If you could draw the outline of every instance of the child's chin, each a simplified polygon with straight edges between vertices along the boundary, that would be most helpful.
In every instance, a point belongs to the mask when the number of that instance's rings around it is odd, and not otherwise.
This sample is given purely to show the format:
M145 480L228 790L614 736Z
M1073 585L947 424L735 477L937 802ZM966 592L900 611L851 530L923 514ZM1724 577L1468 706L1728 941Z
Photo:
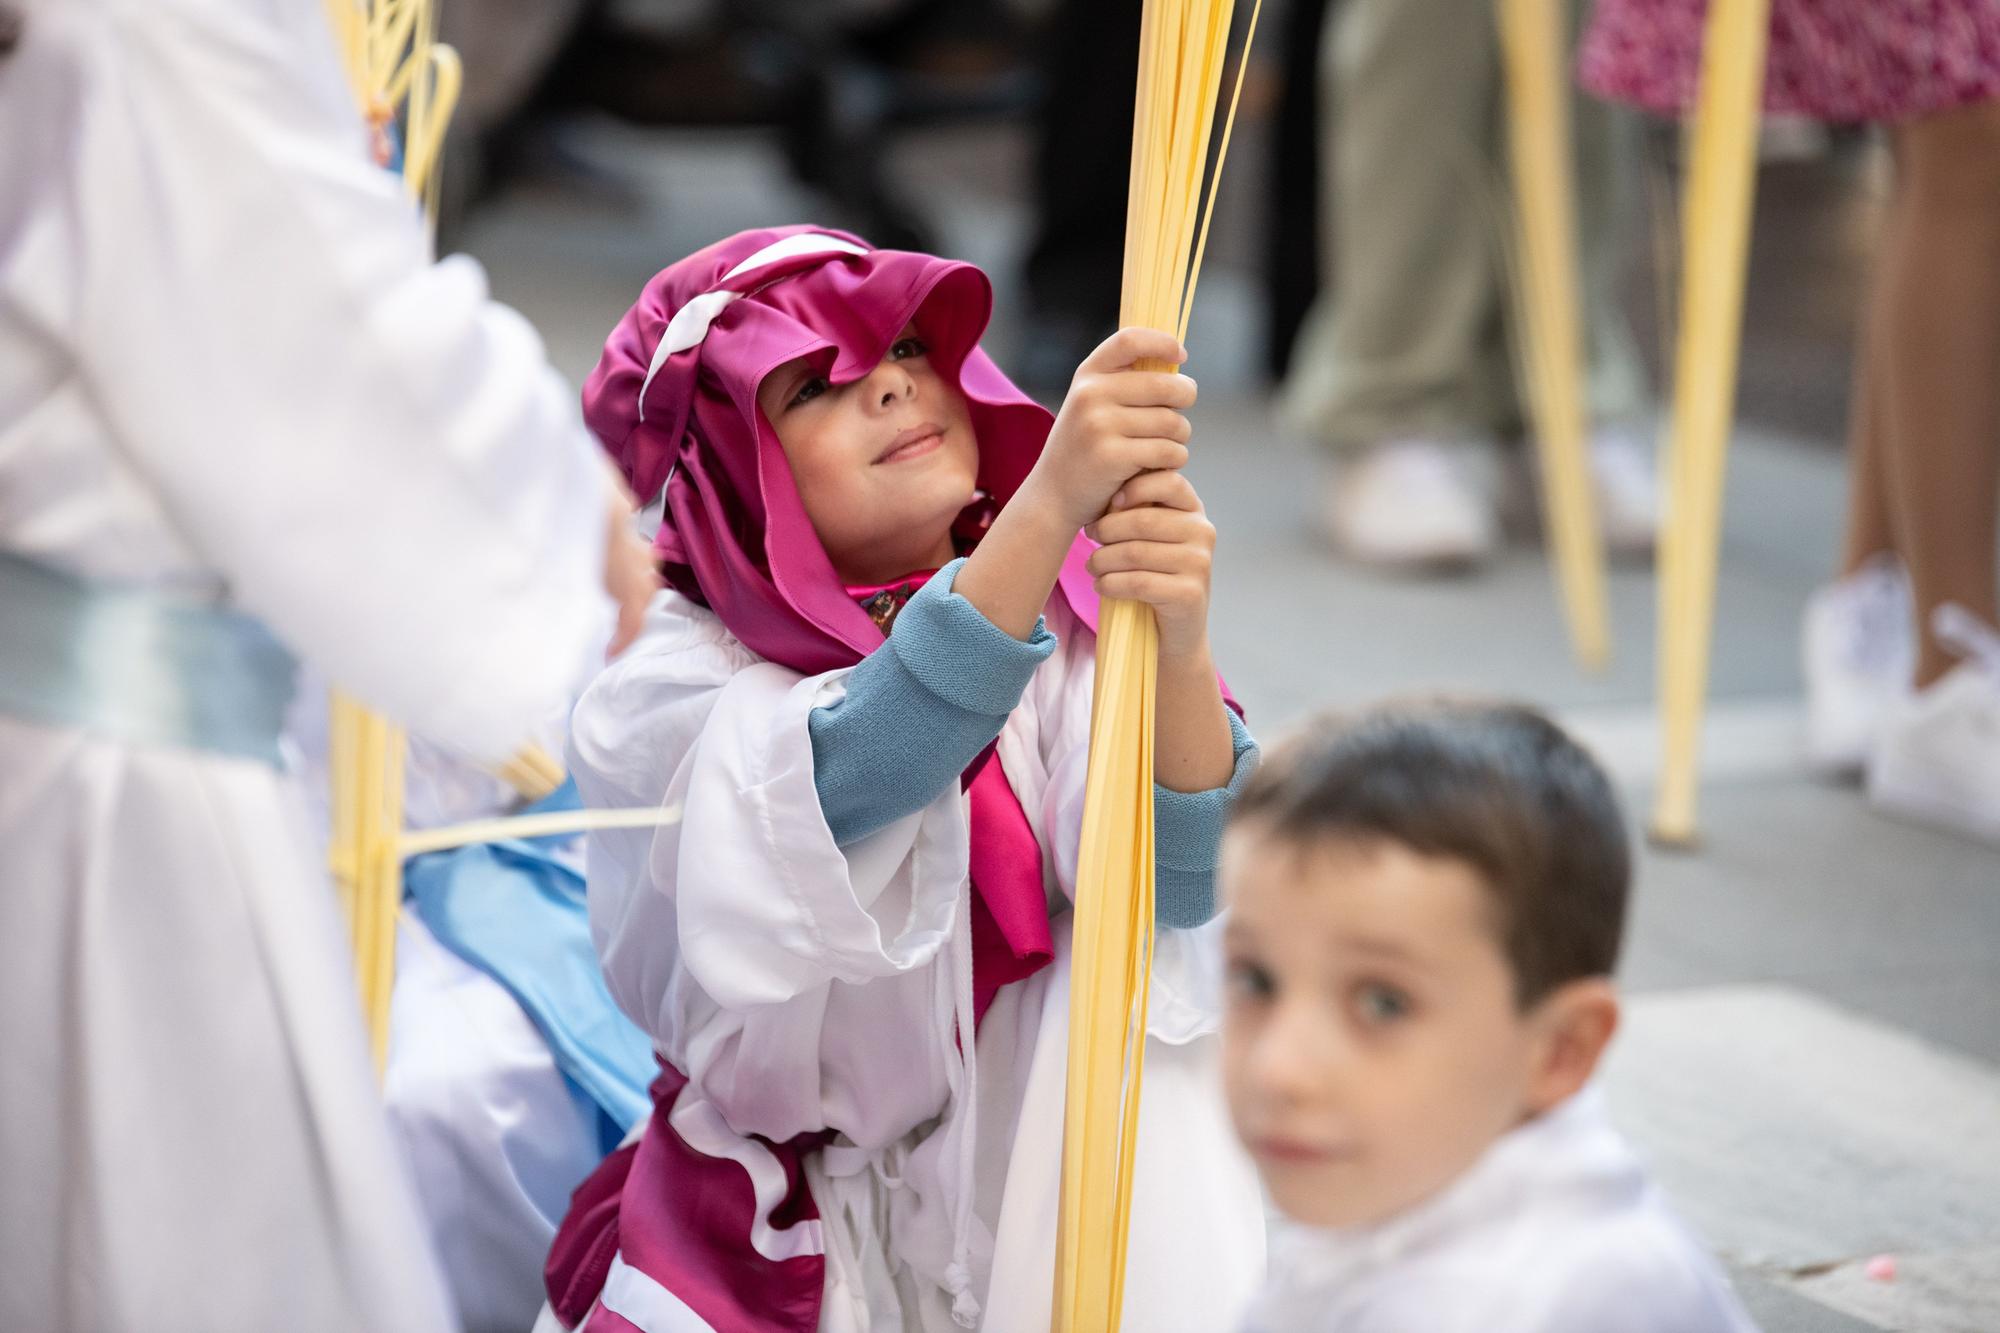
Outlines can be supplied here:
M970 484L948 476L912 478L914 484L907 488L895 508L895 519L884 527L899 532L936 528L941 535L947 535L960 514L974 499L974 487Z
M1311 1179L1300 1176L1278 1179L1267 1171L1264 1182L1273 1204L1293 1223L1320 1229L1348 1229L1370 1225L1395 1211L1372 1200L1357 1197L1350 1185L1345 1187L1330 1181Z

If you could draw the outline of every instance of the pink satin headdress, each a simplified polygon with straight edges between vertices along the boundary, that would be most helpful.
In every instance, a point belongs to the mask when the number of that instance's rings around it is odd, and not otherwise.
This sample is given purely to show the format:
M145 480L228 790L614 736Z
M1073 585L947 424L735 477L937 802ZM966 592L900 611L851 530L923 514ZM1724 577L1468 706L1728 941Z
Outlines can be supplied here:
M811 674L851 664L881 644L882 633L845 591L805 513L780 442L756 405L758 387L768 373L794 358L812 358L834 384L855 381L876 367L903 326L914 319L929 346L932 365L964 393L978 438L980 489L1003 506L1034 466L1054 418L1012 384L977 345L991 312L991 284L974 265L909 252L873 249L849 233L795 225L737 233L657 273L612 333L583 393L584 416L643 504L665 493L664 515L656 546L670 583L710 606L736 635L761 656ZM1097 602L1083 563L1091 544L1079 536L1059 584L1073 609L1094 628Z

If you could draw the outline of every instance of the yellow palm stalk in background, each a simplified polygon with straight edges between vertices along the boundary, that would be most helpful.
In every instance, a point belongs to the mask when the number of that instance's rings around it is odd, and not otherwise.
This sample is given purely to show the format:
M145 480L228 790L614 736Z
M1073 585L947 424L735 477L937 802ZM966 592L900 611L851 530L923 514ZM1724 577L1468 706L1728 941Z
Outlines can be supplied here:
M1586 668L1602 669L1610 649L1603 545L1586 453L1568 79L1562 3L1557 0L1499 0L1498 19L1507 93L1508 129L1516 220L1514 277L1524 327L1523 360L1540 468L1541 501L1573 650Z
M329 703L329 765L333 817L328 861L352 938L358 983L378 1074L386 1064L403 862L410 856L476 843L608 829L655 826L678 819L678 807L573 811L489 820L413 833L405 828L403 787L407 745L404 731L337 690ZM374 131L376 159L385 167L395 164L399 125L402 175L412 194L433 214L445 132L461 88L461 65L455 52L435 41L437 14L432 0L327 0L330 20L357 99ZM566 778L558 761L532 744L519 751L496 771L524 799L535 802L554 792Z
M1659 703L1664 735L1663 760L1651 831L1655 841L1684 846L1695 839L1699 741L1706 695L1727 443L1733 418L1744 289L1755 184L1757 132L1769 25L1769 0L1712 0L1706 22L1698 101L1689 138L1688 177L1683 203L1683 261L1677 365L1668 461L1669 495L1662 540L1659 594Z
M401 899L401 859L397 844L403 825L403 780L406 743L405 732L336 691L329 705L329 773L333 811L333 835L329 848L329 862L350 927L358 984L378 1074L386 1061L390 998L393 986L395 927Z
M329 710L329 771L334 820L328 860L351 931L359 987L378 1073L386 1060L390 997L393 984L396 921L401 897L399 838L403 831L403 780L406 740L403 731L336 691ZM429 0L329 0L328 13L357 101L371 125L378 162L387 167L395 160L394 130L401 124L403 178L417 199L432 199L445 131L461 85L457 54L435 42L436 10ZM524 791L544 795L560 783L560 772L545 788L517 781ZM531 759L522 774L538 764Z
M1120 1323L1153 939L1153 733L1158 631L1149 607L1113 599L1101 607L1085 812L1080 845L1073 941L1067 1087L1053 1325L1061 1333L1115 1333ZM1233 0L1145 0L1142 22L1120 323L1173 331L1184 341L1219 174L1242 85L1241 64L1197 239L1195 235L1212 129L1234 7Z

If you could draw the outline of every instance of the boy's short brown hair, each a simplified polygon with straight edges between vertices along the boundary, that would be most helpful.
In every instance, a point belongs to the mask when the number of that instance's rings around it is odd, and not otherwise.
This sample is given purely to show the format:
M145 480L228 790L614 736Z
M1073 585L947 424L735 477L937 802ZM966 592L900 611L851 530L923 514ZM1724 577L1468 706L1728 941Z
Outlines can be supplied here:
M1568 980L1609 974L1617 962L1632 871L1624 821L1611 785L1596 762L1547 717L1526 706L1465 700L1428 699L1393 702L1358 714L1325 716L1269 757L1235 803L1234 823L1257 823L1280 838L1302 844L1386 840L1425 855L1456 859L1472 865L1497 901L1503 948L1514 972L1518 1003L1526 1008Z

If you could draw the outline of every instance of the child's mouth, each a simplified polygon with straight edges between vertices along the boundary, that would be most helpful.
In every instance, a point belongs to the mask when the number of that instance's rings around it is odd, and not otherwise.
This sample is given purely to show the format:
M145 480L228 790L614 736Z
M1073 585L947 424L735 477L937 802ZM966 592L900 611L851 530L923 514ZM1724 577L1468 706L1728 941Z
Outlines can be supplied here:
M921 457L934 451L942 445L942 428L933 423L926 423L899 433L884 452L874 461L878 464L895 463Z
M1255 1139L1249 1143L1253 1156L1270 1163L1289 1166L1325 1165L1349 1159L1354 1155L1352 1149L1343 1145L1336 1145L1268 1136Z

